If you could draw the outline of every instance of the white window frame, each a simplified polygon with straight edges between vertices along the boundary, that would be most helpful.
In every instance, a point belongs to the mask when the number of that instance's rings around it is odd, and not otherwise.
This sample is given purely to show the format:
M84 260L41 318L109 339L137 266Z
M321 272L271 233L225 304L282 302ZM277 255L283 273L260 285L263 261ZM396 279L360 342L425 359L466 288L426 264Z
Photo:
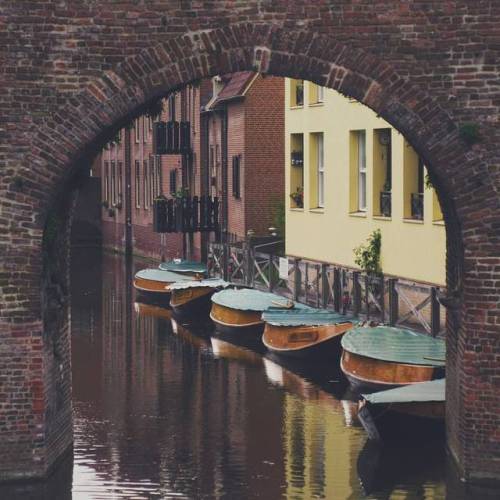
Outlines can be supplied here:
M317 170L317 202L318 208L324 208L325 176L324 148L324 137L323 133L318 133L316 136Z
M367 212L367 180L366 157L366 130L359 130L357 133L357 162L358 184L358 211L363 212Z
M324 92L325 88L323 86L319 85L317 85L317 103L323 103L324 101Z
M139 143L140 141L140 122L139 118L136 118L134 126L135 138L135 143Z

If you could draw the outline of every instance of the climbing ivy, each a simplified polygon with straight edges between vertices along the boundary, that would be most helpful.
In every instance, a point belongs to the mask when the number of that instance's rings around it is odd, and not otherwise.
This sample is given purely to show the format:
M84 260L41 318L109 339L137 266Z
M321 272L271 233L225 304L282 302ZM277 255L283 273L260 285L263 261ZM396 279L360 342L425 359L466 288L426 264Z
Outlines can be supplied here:
M382 271L380 262L381 244L381 233L380 228L372 232L368 238L366 243L360 245L353 250L355 257L354 261L362 270L369 274L381 275Z

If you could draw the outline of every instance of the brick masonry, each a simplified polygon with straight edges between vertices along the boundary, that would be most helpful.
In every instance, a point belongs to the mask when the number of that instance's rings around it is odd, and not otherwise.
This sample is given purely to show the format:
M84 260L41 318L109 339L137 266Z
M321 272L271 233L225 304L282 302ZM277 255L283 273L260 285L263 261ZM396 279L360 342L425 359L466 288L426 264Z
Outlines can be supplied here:
M42 240L56 226L60 234L68 221L67 203L75 175L126 122L143 112L148 102L182 84L208 76L244 70L255 70L274 75L308 79L338 90L365 103L404 134L426 164L438 193L447 226L447 286L450 293L448 323L447 404L448 444L463 476L470 480L500 479L500 401L498 390L500 375L500 227L499 192L500 184L499 69L500 3L491 1L389 0L383 3L366 0L289 0L204 3L186 0L152 0L116 2L47 0L43 2L6 0L0 7L1 68L0 73L0 256L0 479L45 475L59 454L71 445L69 350L67 344L66 276L64 272L65 238L57 238L43 257ZM470 146L461 134L461 126L468 122L478 124L481 141ZM49 263L61 259L54 273Z

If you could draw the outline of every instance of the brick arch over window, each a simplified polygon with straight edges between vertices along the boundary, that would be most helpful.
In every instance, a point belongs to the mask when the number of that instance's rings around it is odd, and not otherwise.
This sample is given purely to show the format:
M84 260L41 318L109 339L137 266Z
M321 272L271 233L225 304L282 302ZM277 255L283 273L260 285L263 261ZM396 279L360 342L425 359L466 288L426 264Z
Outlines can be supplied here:
M286 28L262 22L233 24L224 28L189 33L153 45L92 77L79 90L61 92L61 104L55 101L50 113L39 121L33 120L26 129L27 146L25 155L12 159L12 166L0 186L3 215L0 225L16 248L8 248L0 268L3 280L0 287L16 289L0 305L0 325L6 338L30 339L16 345L33 364L35 375L22 386L26 396L34 403L28 419L31 431L22 442L14 429L4 425L0 414L0 430L7 438L6 453L0 455L0 477L16 477L14 454L20 456L26 475L43 475L71 441L69 361L67 325L60 315L65 311L67 291L56 275L65 273L65 265L51 267L50 262L65 262L67 218L57 216L70 213L71 200L61 195L76 172L118 129L143 110L150 101L191 81L217 74L243 70L253 70L274 75L307 79L337 90L366 104L404 134L425 161L440 198L447 226L448 246L447 269L450 311L448 323L448 396L447 414L449 445L465 475L500 476L499 465L487 459L488 454L499 453L500 440L494 431L499 416L494 381L496 357L493 348L498 334L499 288L482 281L500 279L498 251L498 195L493 166L497 153L490 147L470 148L460 139L458 125L441 94L438 99L412 78L411 69L404 63L398 68L380 55L339 42L327 34L316 34L310 29ZM472 424L481 420L473 395L479 390L483 393L481 408L492 416L483 426L474 428ZM66 399L62 402L53 394L55 381ZM43 428L44 440L35 438L35 424ZM66 378L53 368L60 363ZM484 361L492 371L481 372ZM53 340L57 328L64 333ZM42 348L43 359L34 351ZM18 264L25 266L25 271L19 272ZM0 362L0 370L10 370ZM490 349L482 351L479 345L485 345Z

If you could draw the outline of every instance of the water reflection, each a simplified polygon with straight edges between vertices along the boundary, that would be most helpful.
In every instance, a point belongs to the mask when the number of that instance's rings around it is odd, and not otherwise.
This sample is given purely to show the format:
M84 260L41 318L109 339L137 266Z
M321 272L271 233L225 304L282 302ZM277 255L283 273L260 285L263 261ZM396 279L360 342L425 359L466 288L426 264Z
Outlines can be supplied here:
M138 301L129 285L134 268L117 257L91 256L88 252L80 256L73 275L72 339L75 425L75 441L72 492L73 498L91 499L112 498L238 498L347 499L370 498L444 498L444 458L438 447L432 446L425 453L433 453L434 460L429 462L423 452L414 449L415 461L430 464L414 471L414 464L387 475L399 459L381 455L374 463L372 477L384 479L370 484L360 478L367 470L359 465L363 456L366 437L356 420L354 400L341 396L346 390L334 366L282 361L272 357L268 358L213 335L210 328L191 328L173 318L169 311ZM59 490L51 498L70 498L70 483L66 472L66 480L59 478L53 483ZM0 489L0 498L32 498L28 496L3 496Z

